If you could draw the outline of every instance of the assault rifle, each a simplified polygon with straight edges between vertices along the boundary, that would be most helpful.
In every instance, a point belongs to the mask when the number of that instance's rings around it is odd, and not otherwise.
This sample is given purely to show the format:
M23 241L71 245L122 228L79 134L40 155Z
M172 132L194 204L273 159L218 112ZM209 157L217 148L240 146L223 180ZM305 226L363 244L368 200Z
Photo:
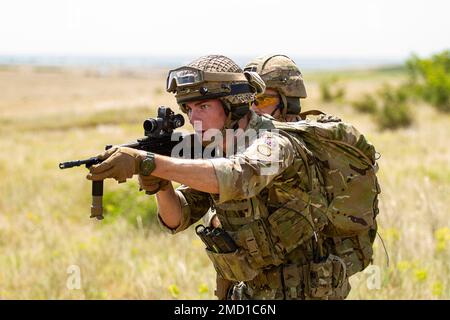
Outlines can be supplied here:
M181 114L176 114L169 108L159 106L157 118L150 118L145 120L143 124L145 137L138 139L134 142L118 146L132 148L151 152L163 155L170 156L173 148L181 141L172 141L171 137L174 129L184 126L185 121ZM99 220L103 219L103 208L102 204L103 190L103 181L92 181L92 193L91 218L95 218ZM103 162L97 157L92 157L87 159L64 162L59 164L59 169L65 169L85 165L88 169L93 165ZM105 150L111 149L112 145L106 145Z

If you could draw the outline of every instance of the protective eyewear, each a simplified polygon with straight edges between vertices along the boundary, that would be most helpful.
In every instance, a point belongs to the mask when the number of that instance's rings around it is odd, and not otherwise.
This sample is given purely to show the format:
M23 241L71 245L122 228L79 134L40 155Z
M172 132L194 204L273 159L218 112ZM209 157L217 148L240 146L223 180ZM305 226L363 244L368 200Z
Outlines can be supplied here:
M243 73L215 72L207 72L190 67L182 67L177 69L169 71L169 74L167 79L166 88L167 92L174 92L177 88L200 85L205 82L223 82L244 81L248 81Z
M255 101L255 105L259 108L257 109L263 109L274 106L278 105L280 101L280 99L279 95L260 95L262 96L258 96Z

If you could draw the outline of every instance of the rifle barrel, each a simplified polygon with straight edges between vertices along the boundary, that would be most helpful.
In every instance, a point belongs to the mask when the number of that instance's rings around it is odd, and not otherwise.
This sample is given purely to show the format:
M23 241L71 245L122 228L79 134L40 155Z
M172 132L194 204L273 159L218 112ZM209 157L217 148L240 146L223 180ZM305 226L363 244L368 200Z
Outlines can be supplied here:
M77 166L86 165L86 167L89 167L93 165L101 162L101 160L96 157L92 157L92 158L81 160L77 160L60 163L59 166L60 169L64 169L71 168Z

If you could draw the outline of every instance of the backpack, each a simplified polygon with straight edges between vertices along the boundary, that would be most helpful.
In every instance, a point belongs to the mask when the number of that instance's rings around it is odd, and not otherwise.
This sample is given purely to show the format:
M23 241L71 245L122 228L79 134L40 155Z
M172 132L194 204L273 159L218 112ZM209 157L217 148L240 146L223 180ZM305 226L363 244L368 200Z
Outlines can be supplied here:
M328 205L326 212L328 223L319 231L329 252L341 258L345 262L347 277L365 269L372 261L373 251L372 247L377 233L378 195L381 191L376 174L378 170L377 159L377 153L373 145L353 126L344 122L339 119L314 110L310 112L301 114L303 120L296 122L273 122L277 129L301 138L302 142L300 146L313 160L313 165L321 176L320 183ZM310 114L320 115L314 119L306 118Z

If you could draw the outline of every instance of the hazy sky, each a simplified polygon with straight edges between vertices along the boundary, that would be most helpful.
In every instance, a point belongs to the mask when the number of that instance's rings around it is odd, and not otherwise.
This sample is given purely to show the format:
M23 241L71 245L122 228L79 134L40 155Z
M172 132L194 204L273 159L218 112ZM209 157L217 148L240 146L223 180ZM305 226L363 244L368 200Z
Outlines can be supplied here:
M41 0L37 1L11 0L0 0L0 54L140 55L191 55L217 53L233 55L256 55L269 52L316 57L404 57L413 52L424 55L450 47L450 0L411 0L407 1L381 0L374 1L352 0L267 1L231 0L220 1L208 0L189 1L113 0Z

